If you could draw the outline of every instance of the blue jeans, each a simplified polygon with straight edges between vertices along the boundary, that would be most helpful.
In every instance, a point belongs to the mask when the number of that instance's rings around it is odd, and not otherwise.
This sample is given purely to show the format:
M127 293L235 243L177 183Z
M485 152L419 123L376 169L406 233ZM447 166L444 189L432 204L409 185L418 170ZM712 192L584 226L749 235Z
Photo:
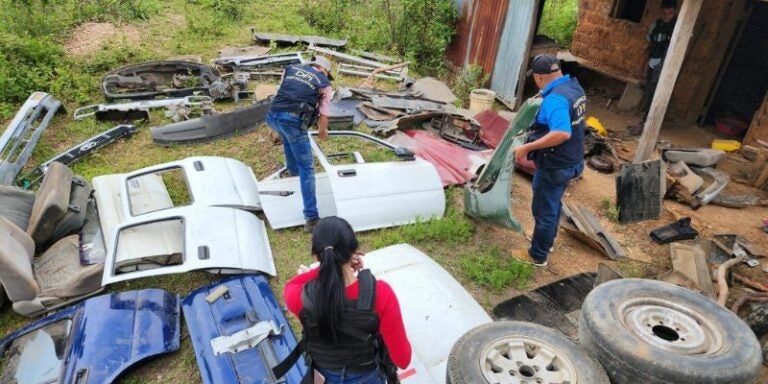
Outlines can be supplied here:
M320 368L316 369L326 378L326 383L331 384L386 384L386 380L377 369L370 370L372 371L357 373L347 372L343 369L340 371L333 371Z
M298 115L292 113L269 111L266 121L269 126L280 135L283 144L287 170L293 175L299 176L304 209L303 213L306 220L311 220L319 217L317 206L315 188L314 161L307 130L301 128L301 121Z
M570 180L580 175L585 165L582 161L578 165L566 168L550 169L536 169L533 177L532 190L533 188L532 211L535 222L532 244L528 252L530 257L537 262L545 262L556 237L562 204L561 200L566 187Z

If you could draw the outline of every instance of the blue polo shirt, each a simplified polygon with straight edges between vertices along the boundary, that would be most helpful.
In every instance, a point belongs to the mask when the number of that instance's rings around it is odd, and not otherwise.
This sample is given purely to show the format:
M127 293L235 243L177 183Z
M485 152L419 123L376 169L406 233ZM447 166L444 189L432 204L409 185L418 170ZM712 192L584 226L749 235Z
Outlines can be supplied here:
M536 117L537 123L549 126L550 131L558 131L572 134L570 111L571 107L567 98L562 95L552 93L552 89L557 86L566 83L571 79L569 75L564 75L548 84L541 92L543 99L539 112Z

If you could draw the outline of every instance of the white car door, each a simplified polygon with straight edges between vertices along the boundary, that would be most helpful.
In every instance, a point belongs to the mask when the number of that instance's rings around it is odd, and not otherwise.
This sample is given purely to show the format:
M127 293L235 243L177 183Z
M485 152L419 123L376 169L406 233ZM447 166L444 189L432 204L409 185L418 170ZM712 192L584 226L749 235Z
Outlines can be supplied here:
M356 232L410 223L420 220L443 216L445 208L445 199L441 181L433 165L419 158L414 157L404 160L396 156L394 146L368 135L352 131L332 131L328 140L320 142L315 141L315 132L309 134L313 152L324 172L316 173L316 192L320 217L335 215L348 220ZM279 172L259 182L260 199L262 207L272 227L276 229L300 225L304 223L302 212L303 206L298 177L280 178Z
M336 209L336 215L347 220L356 231L361 231L412 223L419 219L426 219L443 216L445 208L445 197L441 181L437 172L433 165L417 157L404 161L395 156L395 147L374 137L357 132L341 131L331 133L329 140L340 138L348 140L353 148L360 146L361 152L342 153L355 161L346 163L331 162L336 154L323 152L316 141L312 139L312 145L320 163L326 172L334 198ZM377 148L371 151L371 147Z

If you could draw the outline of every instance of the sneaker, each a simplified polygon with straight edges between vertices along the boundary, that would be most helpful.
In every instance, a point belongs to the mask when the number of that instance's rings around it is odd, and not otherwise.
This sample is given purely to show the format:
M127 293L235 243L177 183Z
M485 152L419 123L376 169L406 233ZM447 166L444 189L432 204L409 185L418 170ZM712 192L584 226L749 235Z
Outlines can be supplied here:
M307 233L312 233L315 226L318 223L319 219L320 218L316 218L308 220L307 220L304 225L304 231Z
M535 259L532 263L534 266L539 267L545 267L548 265L548 261L547 260L541 261L535 261Z

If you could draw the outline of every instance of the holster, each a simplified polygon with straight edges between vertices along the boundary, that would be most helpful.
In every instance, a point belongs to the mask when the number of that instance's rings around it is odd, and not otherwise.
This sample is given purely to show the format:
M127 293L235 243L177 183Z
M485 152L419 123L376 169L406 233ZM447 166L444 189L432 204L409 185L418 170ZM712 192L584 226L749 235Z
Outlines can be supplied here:
M302 102L299 106L299 111L301 122L301 129L307 130L313 125L314 125L317 118L317 106Z

